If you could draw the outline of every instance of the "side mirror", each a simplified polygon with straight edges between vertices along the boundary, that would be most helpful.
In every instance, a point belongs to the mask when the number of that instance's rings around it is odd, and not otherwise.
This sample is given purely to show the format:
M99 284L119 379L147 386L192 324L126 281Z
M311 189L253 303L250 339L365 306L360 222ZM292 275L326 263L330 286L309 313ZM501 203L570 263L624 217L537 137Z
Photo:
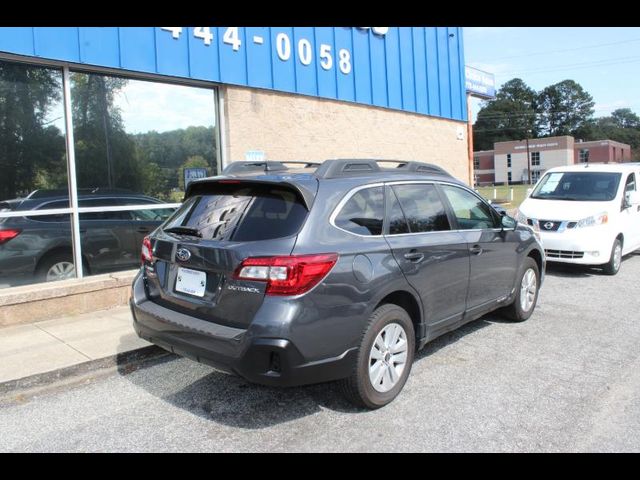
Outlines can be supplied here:
M505 215L501 217L501 220L503 229L514 230L517 226L517 221L513 218L505 214Z
M533 190L533 188L528 188L526 191L526 198L528 198L531 194Z
M629 208L635 205L640 205L640 192L638 191L633 191L625 193L624 202L624 208Z

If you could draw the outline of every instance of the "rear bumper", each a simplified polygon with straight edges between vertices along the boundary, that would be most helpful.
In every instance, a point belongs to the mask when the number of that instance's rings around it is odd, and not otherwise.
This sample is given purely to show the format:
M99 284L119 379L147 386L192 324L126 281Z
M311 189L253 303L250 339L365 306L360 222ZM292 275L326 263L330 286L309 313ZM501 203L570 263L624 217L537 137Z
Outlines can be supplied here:
M252 331L224 326L179 313L149 301L146 297L143 278L140 274L134 279L130 304L133 316L133 325L138 336L171 352L229 373L236 374L251 382L271 386L293 386L325 382L347 377L351 374L357 352L356 348L349 349L340 356L313 361L308 361L290 340L283 338L266 338L255 335Z

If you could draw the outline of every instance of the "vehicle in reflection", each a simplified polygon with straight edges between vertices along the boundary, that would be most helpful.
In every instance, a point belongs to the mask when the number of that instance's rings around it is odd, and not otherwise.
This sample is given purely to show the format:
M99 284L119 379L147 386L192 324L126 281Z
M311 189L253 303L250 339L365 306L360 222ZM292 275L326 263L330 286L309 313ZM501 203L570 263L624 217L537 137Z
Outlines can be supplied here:
M173 208L161 207L153 209L110 211L107 207L159 204L164 203L155 198L119 189L80 189L78 200L79 207L105 207L102 211L79 213L83 268L85 274L97 274L139 267L139 253L143 238L151 232L174 212ZM11 286L37 282L61 280L76 277L73 256L70 214L58 214L0 218L0 286ZM62 190L36 190L25 198L0 201L0 212L12 212L69 208L68 194Z

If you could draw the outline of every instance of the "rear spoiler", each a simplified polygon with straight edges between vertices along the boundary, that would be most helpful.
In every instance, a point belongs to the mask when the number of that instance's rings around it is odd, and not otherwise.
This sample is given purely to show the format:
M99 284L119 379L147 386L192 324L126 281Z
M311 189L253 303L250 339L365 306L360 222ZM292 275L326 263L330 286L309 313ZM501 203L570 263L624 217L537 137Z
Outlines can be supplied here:
M311 189L310 187L297 182L292 182L284 180L260 179L246 179L241 177L223 176L217 176L192 181L186 189L183 201L192 196L201 193L208 193L206 188L217 184L221 184L225 185L230 184L255 185L268 185L284 187L293 190L299 194L303 201L306 208L310 211L317 193L318 185L317 179L314 179L315 188Z

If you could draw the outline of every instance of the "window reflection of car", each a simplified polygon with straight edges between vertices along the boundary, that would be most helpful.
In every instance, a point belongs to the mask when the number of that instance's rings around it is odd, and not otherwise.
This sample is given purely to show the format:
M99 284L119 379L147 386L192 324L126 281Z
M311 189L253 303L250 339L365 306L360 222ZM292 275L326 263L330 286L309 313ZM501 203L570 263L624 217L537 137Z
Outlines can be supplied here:
M60 280L76 276L73 261L70 214L52 214L39 216L0 218L0 286L7 286L44 281ZM80 213L80 234L82 250L83 268L86 274L96 274L138 267L139 261L139 252L142 239L173 213L174 209L161 207L156 209L123 211L101 211ZM93 189L89 190L80 190L78 200L79 207L107 207L133 205L161 204L160 200L144 195L123 191ZM32 210L69 208L69 199L64 191L35 191L25 198L0 201L0 212L14 212Z

